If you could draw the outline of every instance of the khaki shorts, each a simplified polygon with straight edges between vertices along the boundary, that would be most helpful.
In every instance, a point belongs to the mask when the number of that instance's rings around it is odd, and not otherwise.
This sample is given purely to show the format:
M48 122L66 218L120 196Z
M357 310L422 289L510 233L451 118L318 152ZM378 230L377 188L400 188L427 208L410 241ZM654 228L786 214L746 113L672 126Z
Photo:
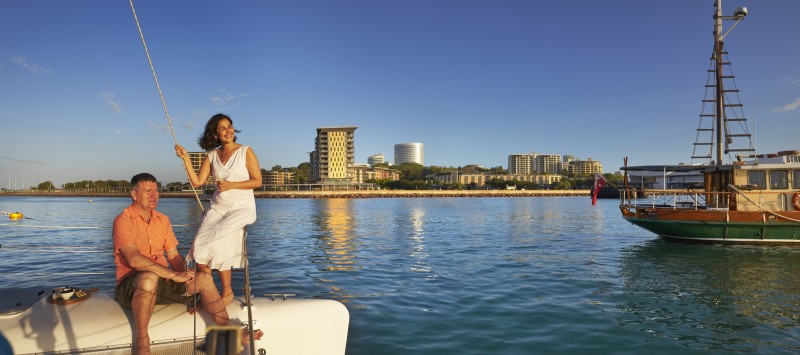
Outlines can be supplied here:
M185 283L181 283L159 278L156 293L156 304L167 304L178 303L188 305L194 303L194 297L186 295L187 286ZM115 288L115 300L124 308L130 309L135 288L135 281L136 275L132 275L122 280Z

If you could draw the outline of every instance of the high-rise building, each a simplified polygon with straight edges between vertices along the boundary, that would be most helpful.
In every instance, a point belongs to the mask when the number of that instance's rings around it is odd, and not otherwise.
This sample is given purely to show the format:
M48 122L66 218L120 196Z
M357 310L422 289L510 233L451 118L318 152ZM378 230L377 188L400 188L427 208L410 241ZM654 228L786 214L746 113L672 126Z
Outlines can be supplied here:
M384 154L374 154L376 155L369 156L368 159L368 164L373 167L377 164L385 163L385 159Z
M207 155L207 152L188 152L192 168L196 172L198 172L203 161ZM204 185L213 185L214 183L212 175L210 174L206 181Z
M528 154L512 154L508 156L508 170L509 174L532 174L534 170L533 167L533 161L538 154L536 153L530 153Z
M562 156L562 161L561 172L558 173L562 175L565 171L569 171L571 162L575 161L576 159L574 155L568 154L566 154Z
M533 163L533 168L536 173L543 174L561 174L561 156L557 154L542 154L536 156Z
M315 139L315 150L310 153L310 170L312 182L332 183L335 182L351 182L353 177L351 169L355 164L354 132L358 127L323 127L317 129L317 135Z
M404 163L416 163L424 166L424 150L423 143L403 143L399 144L395 144L394 149L394 164L397 165Z

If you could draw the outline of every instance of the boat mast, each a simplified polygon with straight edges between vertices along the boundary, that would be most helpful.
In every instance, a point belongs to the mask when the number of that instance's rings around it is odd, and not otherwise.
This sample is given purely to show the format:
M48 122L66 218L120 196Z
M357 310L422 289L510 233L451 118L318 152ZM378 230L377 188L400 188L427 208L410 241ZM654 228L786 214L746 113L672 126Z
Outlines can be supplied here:
M714 52L716 66L715 81L715 92L716 108L715 112L716 130L716 137L715 141L716 153L715 165L722 165L723 150L722 146L724 123L724 106L723 83L722 77L723 73L722 49L723 45L722 38L722 20L723 20L721 0L716 0L716 4L714 37L715 37Z

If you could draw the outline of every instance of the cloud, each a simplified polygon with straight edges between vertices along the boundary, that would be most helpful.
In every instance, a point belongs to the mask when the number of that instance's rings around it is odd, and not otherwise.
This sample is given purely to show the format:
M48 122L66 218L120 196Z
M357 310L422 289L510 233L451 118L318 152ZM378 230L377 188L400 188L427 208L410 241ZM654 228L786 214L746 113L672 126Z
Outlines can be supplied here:
M786 83L790 86L800 86L800 79L788 78L790 79L786 79Z
M213 104L217 106L217 109L223 111L228 110L241 104L241 97L245 97L249 96L249 93L243 93L236 95L231 94L230 92L224 89L219 89L220 95L210 97L210 99Z
M31 73L36 74L48 73L52 71L51 69L44 68L36 64L30 63L28 62L26 57L20 56L14 56L11 58L11 62L29 70Z
M220 91L221 95L219 96L213 96L210 98L212 102L216 105L222 106L232 102L237 98L229 92L227 90L221 89Z
M794 110L800 107L800 99L797 99L797 100L782 107L779 107L772 110L772 112L780 113Z
M118 113L122 112L121 111L121 107L114 99L116 94L112 93L102 93L98 95L100 98L104 99L108 107Z
M149 123L148 126L149 127L163 132L169 134L171 133L171 130L168 125L164 125L153 123Z

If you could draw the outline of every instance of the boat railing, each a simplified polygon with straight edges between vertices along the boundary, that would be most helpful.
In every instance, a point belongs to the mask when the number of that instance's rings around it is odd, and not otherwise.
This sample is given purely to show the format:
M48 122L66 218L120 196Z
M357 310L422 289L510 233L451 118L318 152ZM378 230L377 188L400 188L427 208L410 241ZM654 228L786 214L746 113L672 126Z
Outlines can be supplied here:
M786 210L791 207L786 191L757 190L743 191L731 186L730 191L716 192L677 190L622 190L620 196L620 205L629 208L663 208L707 210L736 210L743 211Z
M675 209L684 209L688 208L695 209L706 209L708 204L707 201L709 194L703 192L680 190L651 190L623 190L620 195L621 201L621 205L631 208L642 207L649 207L653 208L660 207L671 207ZM715 193L729 195L728 191L721 193Z

